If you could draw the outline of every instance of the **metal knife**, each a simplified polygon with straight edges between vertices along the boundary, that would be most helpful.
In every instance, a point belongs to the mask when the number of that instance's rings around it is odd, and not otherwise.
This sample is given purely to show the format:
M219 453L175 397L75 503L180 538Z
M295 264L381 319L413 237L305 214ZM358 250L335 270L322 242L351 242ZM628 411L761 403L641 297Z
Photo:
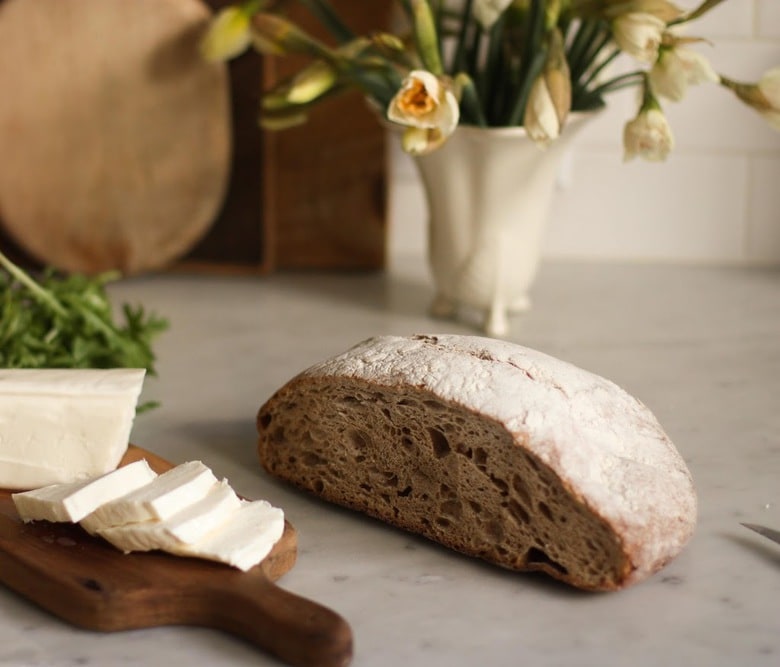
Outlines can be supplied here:
M760 525L747 523L742 523L741 525L749 529L754 531L763 536L779 544L780 544L780 531L765 527Z

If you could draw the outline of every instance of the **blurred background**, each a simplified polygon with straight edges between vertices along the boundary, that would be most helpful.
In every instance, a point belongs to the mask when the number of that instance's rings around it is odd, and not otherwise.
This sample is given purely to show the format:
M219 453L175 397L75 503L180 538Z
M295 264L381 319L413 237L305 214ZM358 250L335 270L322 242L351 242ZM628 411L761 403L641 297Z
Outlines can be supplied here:
M322 104L303 127L276 133L262 132L256 123L260 94L301 65L296 58L263 58L248 52L227 66L204 63L196 47L210 17L231 0L0 0L0 152L0 248L25 262L90 273L115 268L129 274L172 268L213 272L267 273L277 269L377 270L392 265L396 258L421 257L426 253L426 205L415 167L357 92ZM682 102L663 104L677 143L666 163L623 162L622 126L637 113L636 90L610 95L606 109L581 132L560 173L544 244L543 258L741 265L780 265L780 133L719 85L694 86ZM694 45L719 71L735 80L754 82L767 70L780 64L780 0L727 0L692 25L688 34L713 40ZM360 34L388 26L393 0L330 0ZM317 35L318 25L297 4L290 3L290 16ZM701 0L677 0L686 10L699 5Z
M565 162L558 183L544 249L546 258L563 258L746 265L780 265L780 134L725 90L714 84L691 88L683 102L663 104L675 135L676 147L666 163L652 164L637 160L624 165L622 154L622 127L636 112L636 92L632 90L610 96L607 109L576 140L576 146ZM780 64L780 0L727 0L693 25L687 34L712 38L713 44L696 44L695 49L707 57L718 72L737 80L754 81L766 70ZM391 257L425 252L425 205L413 162L389 141L390 219L388 246ZM678 0L677 5L688 9L699 4L696 0Z

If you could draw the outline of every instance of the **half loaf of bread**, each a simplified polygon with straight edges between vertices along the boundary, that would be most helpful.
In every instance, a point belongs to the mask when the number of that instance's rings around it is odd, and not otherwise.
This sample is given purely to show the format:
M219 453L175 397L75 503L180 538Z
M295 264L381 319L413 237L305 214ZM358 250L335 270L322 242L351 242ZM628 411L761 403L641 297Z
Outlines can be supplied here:
M697 502L689 470L649 409L612 382L542 353L503 341L466 336L375 337L296 376L264 404L258 413L259 460L268 472L323 498L360 511L470 555L516 570L538 570L583 589L614 590L638 581L658 570L680 552L694 530Z

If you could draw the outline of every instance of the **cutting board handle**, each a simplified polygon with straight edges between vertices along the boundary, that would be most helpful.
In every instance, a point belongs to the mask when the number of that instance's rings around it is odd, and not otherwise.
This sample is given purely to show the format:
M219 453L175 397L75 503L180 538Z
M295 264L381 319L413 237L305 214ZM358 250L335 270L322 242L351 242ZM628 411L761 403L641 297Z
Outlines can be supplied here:
M221 629L250 641L294 667L343 667L352 660L352 634L350 626L340 615L317 603L284 590L263 575L252 578L251 584L244 579L237 578L234 585L226 586L224 580L207 596L210 600L203 610L209 617L201 620L204 624Z

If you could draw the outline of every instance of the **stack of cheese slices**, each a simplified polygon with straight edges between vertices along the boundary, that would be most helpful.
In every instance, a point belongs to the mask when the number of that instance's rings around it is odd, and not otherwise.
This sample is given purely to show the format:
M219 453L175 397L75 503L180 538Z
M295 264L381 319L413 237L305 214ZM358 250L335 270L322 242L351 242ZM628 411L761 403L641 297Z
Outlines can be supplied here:
M79 523L90 534L99 535L124 552L161 550L177 555L197 557L226 563L245 571L262 561L284 533L284 512L265 501L244 501L237 496L226 480L217 480L211 470L200 461L183 463L160 475L156 474L143 459L89 480L55 484L11 495L21 519L26 522L38 520Z

